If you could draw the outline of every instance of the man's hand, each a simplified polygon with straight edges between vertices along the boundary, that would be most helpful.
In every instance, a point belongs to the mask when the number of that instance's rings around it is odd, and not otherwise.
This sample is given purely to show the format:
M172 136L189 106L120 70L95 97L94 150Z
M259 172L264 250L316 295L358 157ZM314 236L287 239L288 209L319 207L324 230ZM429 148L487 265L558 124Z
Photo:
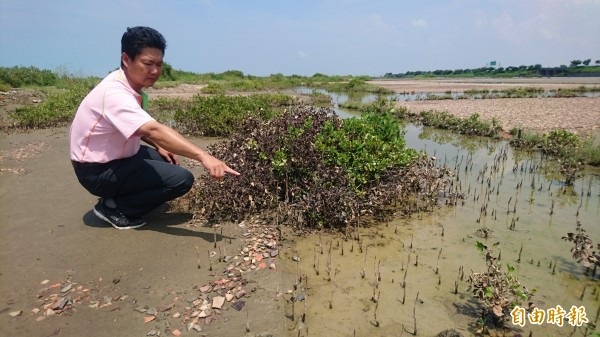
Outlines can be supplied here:
M209 173L212 177L218 180L222 179L226 172L227 173L239 176L241 174L227 166L224 162L221 161L209 154L205 153L201 159L201 163Z
M174 154L160 147L157 147L157 151L167 162L172 164L179 165L179 161L177 155Z
M220 180L226 173L236 175L241 175L229 167L224 163L206 152L188 140L183 136L173 129L156 121L151 121L142 125L137 132L142 135L143 140L156 147L162 157L169 162L178 163L175 153L188 158L198 160L214 179Z

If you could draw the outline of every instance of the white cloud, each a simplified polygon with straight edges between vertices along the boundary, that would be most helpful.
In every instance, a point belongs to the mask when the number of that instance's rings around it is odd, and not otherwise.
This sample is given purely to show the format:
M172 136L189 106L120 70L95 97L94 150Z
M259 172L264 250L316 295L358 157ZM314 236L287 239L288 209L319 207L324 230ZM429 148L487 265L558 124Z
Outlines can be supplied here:
M374 14L370 14L366 23L374 25L378 27L384 27L386 26L383 19L381 15Z
M298 55L299 58L308 58L308 55L303 51L298 51L297 55Z
M387 23L385 21L383 16L378 14L369 14L368 16L362 17L358 23L361 28L360 30L364 36L374 36L371 34L385 34L391 31L392 27Z
M499 16L491 20L491 25L492 29L496 32L497 36L504 40L509 41L513 43L519 43L524 40L526 34L529 34L530 32L523 29L523 27L519 27L513 20L511 15L504 10Z
M415 27L422 28L426 28L427 26L428 25L426 20L421 18L419 19L413 19L411 22L411 24Z
M539 1L526 2L521 5L518 12L513 9L505 9L494 16L488 23L497 36L501 39L517 45L525 43L531 43L540 40L552 40L557 43L573 41L584 36L590 36L590 32L599 26L593 18L593 13L600 9L600 0L572 0L568 1L538 0Z

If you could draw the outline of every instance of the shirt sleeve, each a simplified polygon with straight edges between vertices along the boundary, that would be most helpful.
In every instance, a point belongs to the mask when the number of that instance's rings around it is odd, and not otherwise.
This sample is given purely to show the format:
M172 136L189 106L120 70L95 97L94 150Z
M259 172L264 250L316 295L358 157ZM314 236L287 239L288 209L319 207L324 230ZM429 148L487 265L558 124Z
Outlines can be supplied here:
M104 117L113 124L116 129L127 139L131 137L141 126L150 121L155 119L142 109L135 96L130 93L122 91L110 90L106 92L104 99Z

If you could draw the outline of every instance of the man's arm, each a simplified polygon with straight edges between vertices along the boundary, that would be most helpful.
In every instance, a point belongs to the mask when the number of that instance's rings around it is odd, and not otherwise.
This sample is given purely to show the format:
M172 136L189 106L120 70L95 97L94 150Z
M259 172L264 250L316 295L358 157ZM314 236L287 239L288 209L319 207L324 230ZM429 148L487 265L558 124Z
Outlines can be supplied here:
M197 146L173 129L156 121L150 121L140 127L137 132L142 135L142 139L155 147L163 149L172 153L196 160L202 164L212 177L216 179L220 179L227 173L238 175L240 174L229 167L224 163L206 152Z
M177 165L179 165L179 161L176 155L164 149L150 139L146 137L142 137L141 139L145 142L151 146L153 146L158 152L167 162Z
M156 148L159 148L158 144L157 144L153 141L147 137L142 137L141 139L148 144Z

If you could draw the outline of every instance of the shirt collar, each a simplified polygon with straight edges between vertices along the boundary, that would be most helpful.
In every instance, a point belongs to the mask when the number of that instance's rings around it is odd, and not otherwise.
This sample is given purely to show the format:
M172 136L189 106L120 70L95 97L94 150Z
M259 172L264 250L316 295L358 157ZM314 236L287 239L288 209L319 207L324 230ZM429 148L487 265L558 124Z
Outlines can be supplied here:
M148 101L148 97L146 93L142 90L140 94L132 88L129 83L123 69L121 68L120 68L114 72L116 79L124 85L125 85L128 90L132 93L133 93L141 107L145 110L147 109Z

